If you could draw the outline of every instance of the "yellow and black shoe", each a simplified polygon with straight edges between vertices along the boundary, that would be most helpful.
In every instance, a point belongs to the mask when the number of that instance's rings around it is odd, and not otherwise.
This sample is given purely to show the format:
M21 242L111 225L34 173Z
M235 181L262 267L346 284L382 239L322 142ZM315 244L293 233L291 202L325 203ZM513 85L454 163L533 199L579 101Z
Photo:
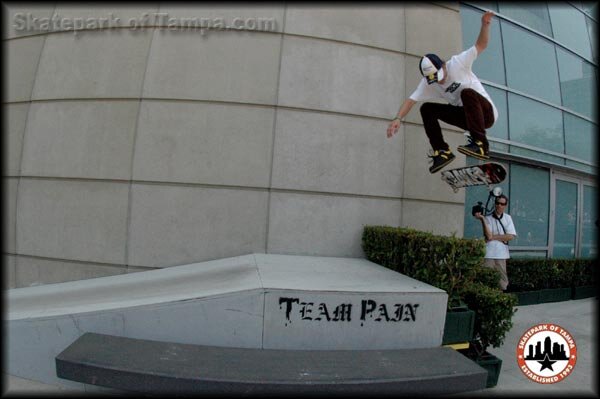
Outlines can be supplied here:
M482 142L474 140L470 137L468 137L469 143L463 146L458 146L457 150L462 153L468 156L471 156L478 159L482 160L486 160L490 158L488 152L488 150L484 147Z
M434 173L438 171L451 162L455 159L455 155L449 150L436 150L428 155L431 159L432 165L429 169L430 173Z

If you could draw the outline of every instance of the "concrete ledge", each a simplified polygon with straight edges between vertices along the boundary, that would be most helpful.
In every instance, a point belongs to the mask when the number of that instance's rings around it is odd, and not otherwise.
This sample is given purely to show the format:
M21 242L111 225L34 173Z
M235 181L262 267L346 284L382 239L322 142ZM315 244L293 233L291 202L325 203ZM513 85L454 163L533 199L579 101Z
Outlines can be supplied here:
M83 383L142 393L213 394L243 394L248 395L271 394L295 395L310 394L447 394L484 389L488 372L451 348L436 348L391 350L340 350L332 351L274 350L218 347L182 344L127 338L87 332L56 357L56 371L58 377Z

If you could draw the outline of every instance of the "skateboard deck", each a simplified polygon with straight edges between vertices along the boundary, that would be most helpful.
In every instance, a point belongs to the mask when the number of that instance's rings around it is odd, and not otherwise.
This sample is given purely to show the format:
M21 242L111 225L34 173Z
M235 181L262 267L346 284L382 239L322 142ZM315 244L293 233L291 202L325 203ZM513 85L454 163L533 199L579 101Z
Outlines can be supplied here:
M474 186L497 184L502 182L505 178L507 173L503 165L495 162L488 162L482 164L446 170L441 172L441 178L453 188L454 192L457 192L459 188Z

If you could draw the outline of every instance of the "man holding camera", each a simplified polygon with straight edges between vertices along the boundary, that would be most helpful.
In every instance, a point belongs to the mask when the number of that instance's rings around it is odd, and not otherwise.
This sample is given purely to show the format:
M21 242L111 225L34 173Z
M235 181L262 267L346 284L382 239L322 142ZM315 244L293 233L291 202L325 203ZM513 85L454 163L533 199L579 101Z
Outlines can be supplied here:
M491 215L485 216L480 212L475 212L473 216L481 221L486 242L486 252L484 265L500 271L500 277L499 286L504 292L509 284L506 268L506 259L510 259L508 243L511 240L517 235L511 216L504 212L508 203L508 198L503 194L495 198L495 208Z

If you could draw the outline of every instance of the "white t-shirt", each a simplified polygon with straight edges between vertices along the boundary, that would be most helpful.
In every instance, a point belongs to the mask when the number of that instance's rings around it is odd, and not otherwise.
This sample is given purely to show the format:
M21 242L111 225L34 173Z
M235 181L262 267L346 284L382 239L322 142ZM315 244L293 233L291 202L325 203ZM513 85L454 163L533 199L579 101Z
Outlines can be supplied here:
M446 62L447 76L444 84L434 83L429 85L424 77L421 81L415 91L411 94L409 98L416 102L439 98L444 99L450 104L456 106L463 106L460 94L466 88L473 89L489 101L493 108L494 120L498 119L498 112L493 102L478 78L472 71L472 65L478 54L475 46L473 46L459 54L452 57Z
M511 216L504 212L501 218L497 219L492 215L485 216L485 220L490 230L492 235L501 235L506 234L517 235ZM508 245L504 244L503 242L496 240L491 240L486 243L486 253L485 258L490 259L508 259L510 258ZM504 226L504 229L501 227Z

